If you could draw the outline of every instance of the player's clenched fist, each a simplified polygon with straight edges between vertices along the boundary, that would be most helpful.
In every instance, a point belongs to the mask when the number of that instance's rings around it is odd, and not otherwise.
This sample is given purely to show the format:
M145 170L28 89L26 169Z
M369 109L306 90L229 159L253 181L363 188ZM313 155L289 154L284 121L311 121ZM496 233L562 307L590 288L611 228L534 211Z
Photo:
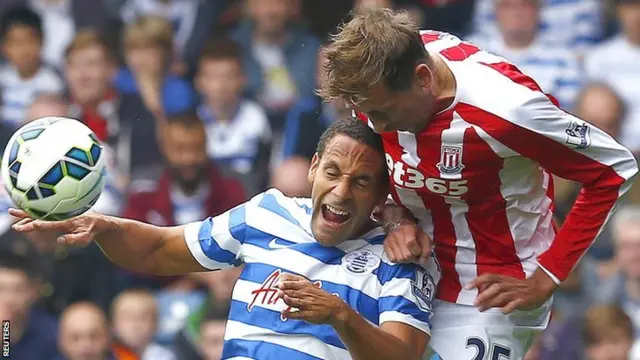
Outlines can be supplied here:
M35 240L40 242L57 240L58 243L62 244L83 246L90 243L98 232L98 226L100 219L100 215L92 213L86 213L77 217L62 221L47 221L30 218L27 213L21 210L13 209L9 209L9 213L19 220L11 227L16 231L26 233Z
M431 254L432 246L432 241L414 221L404 220L396 224L389 226L385 226L387 232L387 236L384 242L384 246L385 252L390 261L397 263L411 263L426 264Z
M319 283L314 284L304 277L285 273L280 278L278 287L280 291L279 295L289 307L281 313L287 318L303 320L315 324L325 324L334 325L341 321L348 310L348 305L337 296L331 294L319 288ZM297 311L292 309L296 307Z

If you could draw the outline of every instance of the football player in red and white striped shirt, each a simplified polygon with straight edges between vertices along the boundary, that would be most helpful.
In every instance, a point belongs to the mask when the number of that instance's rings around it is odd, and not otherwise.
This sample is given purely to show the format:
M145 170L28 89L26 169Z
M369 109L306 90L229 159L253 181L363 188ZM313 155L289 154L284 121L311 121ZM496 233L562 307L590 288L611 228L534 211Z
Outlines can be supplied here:
M632 154L603 131L560 109L554 99L542 92L536 82L505 60L449 34L417 30L406 15L385 9L370 9L356 16L343 27L326 49L328 81L319 93L326 98L343 98L351 101L359 117L370 124L383 137L392 188L391 197L397 206L385 209L383 219L389 230L386 246L387 254L394 261L415 260L428 254L428 240L432 238L443 275L437 293L431 345L445 359L522 359L535 335L546 327L550 318L551 296L558 284L566 278L602 228L618 200L629 188L639 168ZM563 227L557 231L553 225L553 187L551 174L583 183L583 189ZM398 217L399 209L408 210L413 217Z

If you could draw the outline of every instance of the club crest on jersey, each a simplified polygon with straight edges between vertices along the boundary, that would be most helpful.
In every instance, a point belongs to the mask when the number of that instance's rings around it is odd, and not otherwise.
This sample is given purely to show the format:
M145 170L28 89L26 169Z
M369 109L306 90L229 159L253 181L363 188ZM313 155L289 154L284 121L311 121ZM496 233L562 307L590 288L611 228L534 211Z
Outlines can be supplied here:
M572 121L569 126L565 129L566 135L567 133L566 143L574 146L579 149L583 149L588 147L591 145L590 128L585 122L580 123L576 121Z
M372 273L380 264L380 258L369 250L363 249L361 250L357 250L349 253L344 256L341 263L343 269L349 273L356 275L366 275Z
M421 309L425 311L430 312L432 308L432 301L434 296L435 290L435 283L431 275L427 272L421 269L417 269L415 278L412 282L412 291L416 298L417 302Z
M463 150L461 146L455 146L443 145L441 148L441 157L440 161L436 166L441 173L446 174L457 174L461 172L464 168L462 161Z

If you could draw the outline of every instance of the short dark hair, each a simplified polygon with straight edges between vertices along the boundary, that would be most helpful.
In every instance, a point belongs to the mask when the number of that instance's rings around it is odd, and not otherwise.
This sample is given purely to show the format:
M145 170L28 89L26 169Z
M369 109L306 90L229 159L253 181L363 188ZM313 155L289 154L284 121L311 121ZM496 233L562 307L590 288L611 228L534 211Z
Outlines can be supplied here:
M198 114L197 110L194 108L190 108L184 111L171 114L166 116L167 124L172 125L181 125L185 127L191 128L198 127L204 127L204 125Z
M207 42L200 53L200 61L207 60L232 60L240 62L242 61L243 53L242 48L234 41L225 37L215 37Z
M384 148L380 136L373 131L368 125L358 118L351 117L343 119L337 121L327 128L321 136L317 145L316 151L319 157L323 155L327 145L336 135L344 135L360 143L368 146L384 154Z
M4 39L12 27L19 25L29 27L36 31L41 40L43 36L42 23L41 17L36 12L25 6L14 6L5 11L0 20L0 36Z

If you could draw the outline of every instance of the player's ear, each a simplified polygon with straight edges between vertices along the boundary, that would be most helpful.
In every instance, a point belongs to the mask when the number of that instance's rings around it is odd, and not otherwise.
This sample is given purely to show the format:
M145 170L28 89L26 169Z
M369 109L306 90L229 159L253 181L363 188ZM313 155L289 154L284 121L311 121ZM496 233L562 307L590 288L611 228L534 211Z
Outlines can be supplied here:
M424 89L430 89L433 81L433 73L427 64L421 63L415 68L415 74L421 87Z
M319 163L319 158L318 153L315 153L312 159L310 167L308 171L308 180L310 184L313 184L313 181L315 177L315 174L317 170Z

